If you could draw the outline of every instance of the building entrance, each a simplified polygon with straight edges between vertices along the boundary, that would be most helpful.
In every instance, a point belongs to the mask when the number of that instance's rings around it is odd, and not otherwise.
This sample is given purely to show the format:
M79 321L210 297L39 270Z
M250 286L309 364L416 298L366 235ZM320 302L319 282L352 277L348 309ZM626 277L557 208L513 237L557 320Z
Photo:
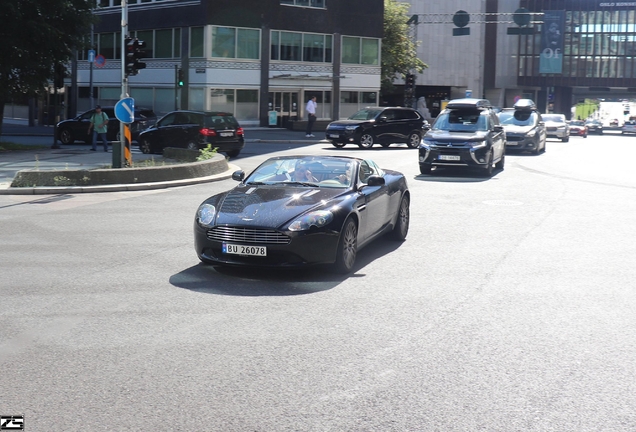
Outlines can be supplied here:
M274 91L269 93L268 111L277 111L277 126L280 127L287 128L290 121L298 120L299 110L298 102L299 98L299 92L281 91Z

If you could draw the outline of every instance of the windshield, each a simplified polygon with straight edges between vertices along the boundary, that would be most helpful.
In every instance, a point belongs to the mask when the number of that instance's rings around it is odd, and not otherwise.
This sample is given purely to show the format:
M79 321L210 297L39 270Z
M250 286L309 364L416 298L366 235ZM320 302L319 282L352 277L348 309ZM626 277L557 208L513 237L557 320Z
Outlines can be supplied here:
M563 116L559 115L552 115L546 114L542 116L544 121L549 122L564 123L565 121Z
M485 113L483 116L480 111L474 110L450 110L440 114L433 125L433 129L455 132L465 132L488 131L488 120Z
M586 124L582 121L571 121L571 123L569 124L576 126L583 126Z
M244 182L248 185L277 185L315 187L342 188L350 188L356 165L355 160L346 158L332 157L327 158L311 156L307 157L293 157L273 158L268 160L255 169Z
M362 109L351 116L350 115L349 120L371 120L376 118L383 110L381 109Z
M499 113L499 118L501 125L530 126L535 125L538 119L538 115L534 112L530 111L507 111Z

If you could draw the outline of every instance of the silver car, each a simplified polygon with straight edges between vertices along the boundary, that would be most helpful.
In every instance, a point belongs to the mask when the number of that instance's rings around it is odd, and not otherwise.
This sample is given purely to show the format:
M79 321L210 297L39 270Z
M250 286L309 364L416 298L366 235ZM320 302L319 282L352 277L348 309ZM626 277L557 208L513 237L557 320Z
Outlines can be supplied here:
M556 138L561 139L562 142L569 142L569 126L566 120L565 115L561 114L542 114L542 117L545 123L546 130L548 138Z

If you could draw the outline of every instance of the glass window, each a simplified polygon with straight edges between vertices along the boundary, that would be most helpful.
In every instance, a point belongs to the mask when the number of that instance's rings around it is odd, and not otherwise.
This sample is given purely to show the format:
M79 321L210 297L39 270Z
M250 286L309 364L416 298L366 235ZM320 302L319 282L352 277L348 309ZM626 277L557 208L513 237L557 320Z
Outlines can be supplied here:
M342 63L359 64L360 62L360 38L343 36L342 41Z
M379 40L375 39L361 39L361 64L366 64L375 65L379 64Z
M174 43L173 54L174 52L173 57L176 58L180 58L181 56L181 30L182 29L178 28L174 30L174 38L173 45Z
M313 34L304 34L303 39L303 61L310 62L324 62L324 55L325 39L323 35Z
M301 61L301 45L302 35L301 33L281 32L280 37L280 59L290 61Z
M102 55L107 59L112 59L116 58L115 55L115 35L112 33L105 33L103 34L99 34L98 49L98 54Z
M236 30L235 28L221 27L213 27L212 32L212 57L231 58L235 58L235 48Z
M333 39L332 35L325 35L325 57L324 61L330 63L332 62L332 55Z
M141 41L145 42L146 46L144 49L146 53L145 58L155 58L154 52L155 54L154 47L154 38L152 29L147 31L140 31L136 32L136 37Z
M234 113L234 89L211 89L211 110L216 111L222 111L232 113Z
M235 116L241 119L257 120L259 111L258 100L258 90L255 89L251 90L236 90L236 109Z
M377 104L377 93L375 92L362 92L361 95L361 102L364 104L373 104L373 105Z
M190 29L190 57L204 57L204 31L203 27L194 27Z
M237 58L259 59L260 41L260 34L259 30L253 29L238 29L237 36Z
M189 109L196 110L205 110L205 92L203 88L190 88L189 93Z
M280 58L280 32L278 31L271 31L270 50L270 59L275 60L279 60Z
M166 29L164 30L157 30L155 34L156 41L155 46L155 58L173 58L173 29Z

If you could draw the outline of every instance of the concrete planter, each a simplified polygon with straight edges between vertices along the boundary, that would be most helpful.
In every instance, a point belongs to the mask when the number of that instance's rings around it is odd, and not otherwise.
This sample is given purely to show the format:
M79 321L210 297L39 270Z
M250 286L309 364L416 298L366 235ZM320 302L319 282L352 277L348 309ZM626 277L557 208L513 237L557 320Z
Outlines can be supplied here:
M189 162L158 166L111 169L77 170L38 170L32 169L19 171L14 178L10 188L53 186L94 186L164 182L213 176L228 171L229 166L225 157L217 153L213 158L198 162Z

